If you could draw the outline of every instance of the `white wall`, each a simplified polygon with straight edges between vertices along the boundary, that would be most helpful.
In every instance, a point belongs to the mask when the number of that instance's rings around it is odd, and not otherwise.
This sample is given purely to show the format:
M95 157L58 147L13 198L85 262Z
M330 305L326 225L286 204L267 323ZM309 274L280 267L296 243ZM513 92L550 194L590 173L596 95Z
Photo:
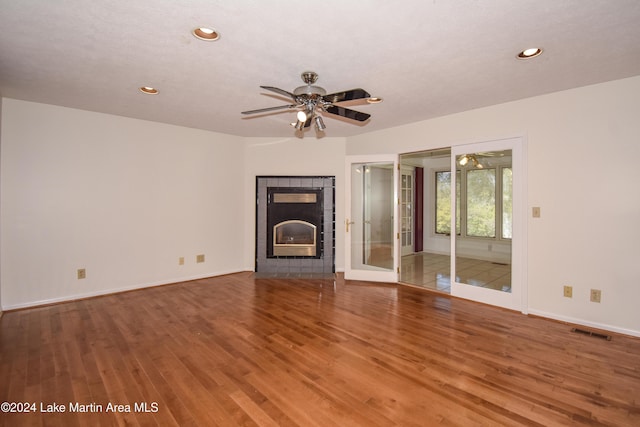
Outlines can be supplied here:
M243 270L243 252L244 198L243 142L241 138L192 129L5 98L2 105L0 249L2 305L7 309ZM86 268L87 279L77 280L75 271L80 268ZM196 264L196 254L205 254L205 262ZM185 265L178 265L178 257L185 257Z
M256 176L336 176L336 271L344 271L344 225L345 138L326 138L317 139L312 132L303 138L246 138L245 165L246 180L245 191L245 213L244 217L245 231L245 249L244 266L245 270L254 270L255 264L255 180Z
M640 155L640 77L634 77L494 106L350 138L347 143L347 154L401 153L518 136L527 138L528 195L527 214L533 206L541 207L541 218L528 218L528 296L530 313L640 335L640 310L636 307L640 297L640 168L636 163ZM590 288L602 289L602 303L589 302ZM573 286L573 299L563 297L562 286L566 284Z

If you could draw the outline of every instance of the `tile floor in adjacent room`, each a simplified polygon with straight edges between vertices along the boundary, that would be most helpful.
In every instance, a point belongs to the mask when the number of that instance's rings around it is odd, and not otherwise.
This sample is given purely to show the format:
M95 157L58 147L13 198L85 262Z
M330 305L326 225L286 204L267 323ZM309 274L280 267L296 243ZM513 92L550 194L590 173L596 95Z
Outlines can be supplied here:
M451 275L450 256L423 252L404 256L401 260L401 282L443 292L450 293L451 281ZM456 268L456 282L465 283L475 286L485 287L505 291L510 291L511 285L511 265L469 258L458 257Z

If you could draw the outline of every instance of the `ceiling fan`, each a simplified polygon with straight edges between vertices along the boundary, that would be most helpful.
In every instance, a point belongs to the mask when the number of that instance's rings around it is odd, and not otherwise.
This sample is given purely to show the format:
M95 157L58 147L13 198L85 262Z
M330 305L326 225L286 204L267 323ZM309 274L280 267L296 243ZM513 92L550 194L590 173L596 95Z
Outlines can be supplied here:
M306 71L300 75L306 85L298 87L291 92L273 86L259 86L262 88L292 99L292 104L278 106L246 111L240 113L246 115L263 113L277 110L294 109L298 110L297 117L297 122L290 124L298 130L302 131L314 122L317 132L325 131L326 127L320 113L327 113L362 122L370 119L370 114L357 111L333 104L360 99L366 99L370 102L379 102L377 98L371 98L371 94L360 88L328 94L322 87L313 85L319 77L314 71Z
M484 168L483 162L488 161L488 158L497 157L501 158L506 156L510 156L510 149L505 151L501 151L479 152L472 154L465 154L458 157L458 165L463 166L468 165L480 169Z

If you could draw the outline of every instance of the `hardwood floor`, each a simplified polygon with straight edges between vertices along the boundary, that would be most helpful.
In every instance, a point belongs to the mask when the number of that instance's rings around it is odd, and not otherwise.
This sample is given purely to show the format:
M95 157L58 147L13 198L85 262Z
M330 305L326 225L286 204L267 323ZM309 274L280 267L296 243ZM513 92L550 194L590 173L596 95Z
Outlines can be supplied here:
M0 413L1 426L43 425L92 426L103 425L340 426L519 425L536 426L579 425L640 426L640 339L614 334L611 341L570 332L571 326L404 286L323 279L255 279L252 273L237 274L7 313L0 319L0 402L36 403L35 413ZM131 412L108 412L110 404L130 405ZM40 412L55 403L67 412ZM148 412L140 412L144 403Z

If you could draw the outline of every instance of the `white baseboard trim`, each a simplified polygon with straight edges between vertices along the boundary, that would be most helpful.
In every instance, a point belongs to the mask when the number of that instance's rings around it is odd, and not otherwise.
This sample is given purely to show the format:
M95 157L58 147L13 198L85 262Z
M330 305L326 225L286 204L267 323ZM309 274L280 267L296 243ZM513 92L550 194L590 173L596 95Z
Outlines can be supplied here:
M191 276L165 280L158 282L152 282L117 288L107 289L98 291L68 295L60 297L4 306L1 310L7 311L60 303L76 300L101 296L159 286L174 284L213 277L242 272L244 270L232 270L228 271L223 271L208 273L203 275Z
M529 314L552 319L564 322L593 328L622 334L636 337L640 337L640 331L633 330L614 326L585 320L542 311L533 309L529 309Z

